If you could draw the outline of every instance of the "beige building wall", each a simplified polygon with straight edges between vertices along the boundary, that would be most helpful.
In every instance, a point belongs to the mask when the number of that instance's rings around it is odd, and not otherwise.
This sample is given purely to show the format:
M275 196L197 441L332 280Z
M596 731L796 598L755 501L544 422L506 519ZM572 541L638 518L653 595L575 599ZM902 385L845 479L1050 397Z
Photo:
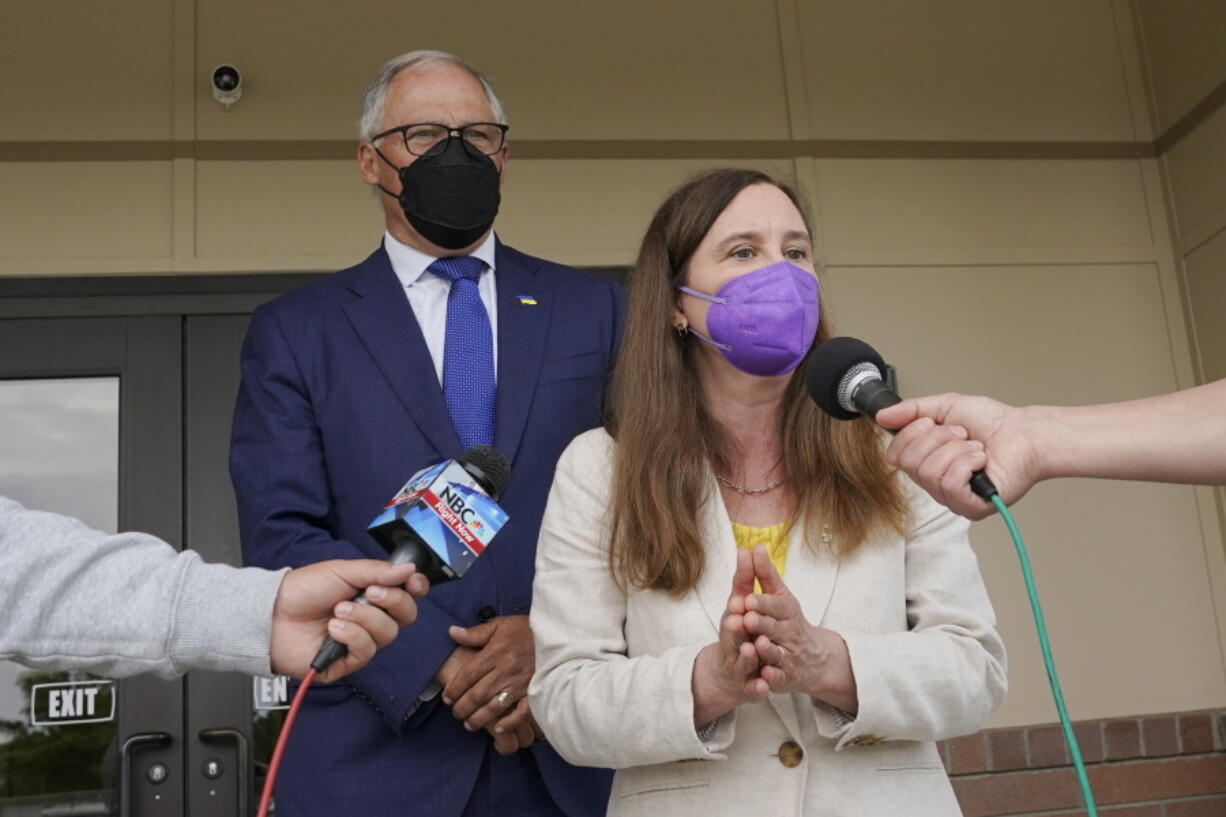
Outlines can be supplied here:
M437 5L422 17L392 0L242 3L237 0L132 0L124 14L98 4L28 4L10 9L0 36L0 65L26 79L0 87L0 274L45 275L332 270L358 261L374 247L382 230L378 208L356 175L353 137L359 93L382 60L413 47L443 48L465 55L493 75L511 117L511 156L498 232L520 249L578 265L628 265L654 206L671 186L695 170L718 164L756 165L797 180L815 206L830 310L841 332L868 338L898 368L903 392L981 391L1018 403L1076 403L1130 398L1190 386L1207 360L1204 310L1223 306L1221 239L1184 246L1224 219L1221 140L1226 121L1208 122L1160 160L1152 148L1166 121L1203 99L1217 63L1185 60L1184 39L1205 32L1149 26L1168 4L1116 0L819 0L562 3L538 0ZM1212 495L1189 487L1068 481L1040 486L1016 510L1033 557L1069 705L1076 719L1226 706L1226 564ZM1011 651L1011 693L994 726L1055 720L1013 549L998 518L975 523L973 538ZM244 98L228 112L210 97L207 75L221 61L244 70ZM1194 22L1213 12L1214 0L1186 4Z
M1175 130L1178 138L1160 160L1169 194L1169 212L1177 253L1183 264L1188 308L1199 352L1200 376L1207 381L1226 377L1226 331L1223 319L1226 302L1226 133L1226 25L1226 5L1214 0L1179 0L1175 2L1140 0L1138 7L1156 118L1162 131Z
M1180 0L1173 2L1138 0L1137 7L1154 116L1169 142L1160 161L1175 252L1181 278L1188 327L1198 381L1205 382L1226 378L1226 5L1214 0ZM1216 503L1221 527L1226 527L1226 488L1217 488L1211 501L1208 489L1200 491L1202 504Z

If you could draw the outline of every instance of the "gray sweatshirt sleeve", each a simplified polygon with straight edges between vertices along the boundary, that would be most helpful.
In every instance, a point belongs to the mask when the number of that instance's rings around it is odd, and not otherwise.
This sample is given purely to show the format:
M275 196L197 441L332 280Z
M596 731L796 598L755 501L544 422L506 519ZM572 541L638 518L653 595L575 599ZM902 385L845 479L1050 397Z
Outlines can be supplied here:
M89 670L112 678L147 672L169 679L195 668L270 675L269 650L273 607L284 572L205 563L192 551L179 552L155 537L138 533L105 534L91 529L77 520L55 514L27 510L12 500L0 496L0 659L11 659L35 668Z

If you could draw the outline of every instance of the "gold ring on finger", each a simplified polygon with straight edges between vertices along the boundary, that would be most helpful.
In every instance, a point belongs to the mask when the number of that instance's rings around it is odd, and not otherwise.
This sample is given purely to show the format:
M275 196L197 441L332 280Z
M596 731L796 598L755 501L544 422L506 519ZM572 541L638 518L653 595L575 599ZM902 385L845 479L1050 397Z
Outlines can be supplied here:
M504 690L495 697L494 699L497 704L504 709L509 709L514 705L515 700L509 690Z

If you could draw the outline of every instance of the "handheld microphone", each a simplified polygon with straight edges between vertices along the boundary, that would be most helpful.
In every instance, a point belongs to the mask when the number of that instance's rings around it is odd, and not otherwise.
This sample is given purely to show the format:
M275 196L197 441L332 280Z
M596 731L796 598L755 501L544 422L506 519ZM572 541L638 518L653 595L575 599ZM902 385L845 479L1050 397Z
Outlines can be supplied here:
M392 560L412 561L434 585L461 578L507 521L507 514L496 503L510 475L509 464L503 454L492 447L475 445L456 460L448 460L426 468L413 475L367 528L372 537L388 551Z
M826 413L839 420L851 420L863 415L874 421L878 411L901 402L901 398L885 384L882 372L886 366L879 354L867 343L853 337L836 337L821 343L811 354L805 373L807 389L811 398ZM974 493L989 502L998 491L982 469L972 475L970 486ZM897 429L885 429L892 434L897 433Z
M446 460L415 473L366 529L389 553L388 560L393 564L414 563L419 571L434 585L461 578L507 522L508 514L496 503L510 475L509 463L501 452L489 446L478 445L469 449L456 460ZM310 666L320 673L347 652L347 648L328 636ZM356 603L369 604L364 591L353 598Z

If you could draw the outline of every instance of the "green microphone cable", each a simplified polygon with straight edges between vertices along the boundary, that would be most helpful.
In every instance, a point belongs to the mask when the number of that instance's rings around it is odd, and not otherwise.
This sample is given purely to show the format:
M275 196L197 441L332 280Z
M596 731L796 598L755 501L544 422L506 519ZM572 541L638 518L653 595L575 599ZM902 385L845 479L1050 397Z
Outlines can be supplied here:
M992 491L989 500L997 509L1011 536L1016 550L1034 619L1039 642L1053 698L1058 712L1061 728L1073 762L1087 817L1097 817L1096 806L1077 740L1069 719L1055 665L1044 618L1033 576L1029 559L1022 537L1008 508L996 492Z
M807 392L818 407L837 420L853 420L862 415L875 422L879 412L903 401L882 373L888 370L882 358L870 345L859 339L843 336L822 341L812 352L806 365L805 379ZM1067 713L1027 552L1019 531L1007 507L999 496L996 488L983 469L971 475L970 487L975 494L996 507L1010 532L1017 552L1053 697L1056 705L1064 738L1074 765L1087 817L1097 817L1097 810L1078 744ZM899 429L884 427L890 434L897 434Z

